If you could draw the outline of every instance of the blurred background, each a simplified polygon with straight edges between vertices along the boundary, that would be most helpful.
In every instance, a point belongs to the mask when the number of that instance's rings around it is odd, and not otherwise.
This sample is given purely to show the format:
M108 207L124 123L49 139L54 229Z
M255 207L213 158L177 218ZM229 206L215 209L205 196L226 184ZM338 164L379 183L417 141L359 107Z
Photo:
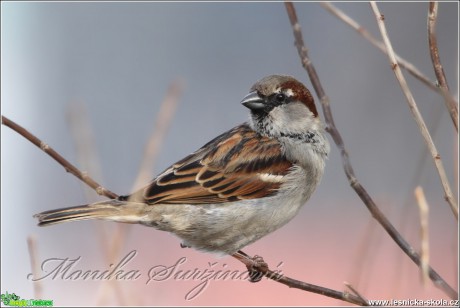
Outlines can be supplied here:
M290 74L312 88L295 49L292 31L283 3L63 3L7 2L1 6L1 113L25 127L107 188L121 195L132 191L146 145L168 88L178 79L184 87L177 108L154 165L148 172L152 177L219 134L248 119L248 111L239 103L254 82L269 74ZM38 228L32 215L41 211L103 200L31 143L8 128L1 127L1 293L13 292L25 299L34 298L34 285L27 277L32 270L26 238L32 235L36 238L38 264L48 259L81 258L70 271L107 270L134 249L137 253L123 270L139 270L139 279L110 283L95 280L48 278L41 280L42 298L54 300L54 305L346 305L340 301L301 291L264 279L254 285L245 280L215 279L192 301L185 296L202 281L172 278L147 284L149 270L156 266L172 266L183 256L187 260L178 270L246 270L237 260L180 248L178 239L169 234L137 225L121 229L116 223L88 221ZM416 250L420 251L420 221L413 190L419 185L423 188L429 205L430 264L453 288L458 288L458 231L456 222L447 203L435 168L386 56L316 3L295 3L309 53L329 97L336 124L347 146L356 175L381 209ZM313 196L297 217L283 228L245 248L245 253L262 255L270 266L290 277L338 290L345 290L344 281L348 282L369 299L442 299L448 297L430 282L424 286L418 269L374 220L346 180L338 151L330 138L332 149L322 182ZM426 26L428 3L380 3L390 37L397 53L411 62L431 79L435 79L428 48ZM403 71L437 146L456 197L458 159L457 136L441 97ZM458 3L440 3L437 30L440 56L452 93L458 96ZM379 39L380 35L369 3L335 3ZM80 137L87 133L93 141L79 148L74 129ZM78 154L82 149L94 154L85 165ZM58 263L47 263L40 276L48 275ZM119 246L115 259L107 258L113 242Z

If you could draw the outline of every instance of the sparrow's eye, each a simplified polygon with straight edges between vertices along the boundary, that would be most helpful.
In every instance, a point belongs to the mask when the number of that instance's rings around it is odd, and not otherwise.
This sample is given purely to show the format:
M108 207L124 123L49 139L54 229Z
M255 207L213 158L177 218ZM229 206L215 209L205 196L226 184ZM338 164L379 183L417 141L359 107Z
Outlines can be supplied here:
M286 99L286 95L282 93L280 93L276 95L276 100L280 103L284 102Z

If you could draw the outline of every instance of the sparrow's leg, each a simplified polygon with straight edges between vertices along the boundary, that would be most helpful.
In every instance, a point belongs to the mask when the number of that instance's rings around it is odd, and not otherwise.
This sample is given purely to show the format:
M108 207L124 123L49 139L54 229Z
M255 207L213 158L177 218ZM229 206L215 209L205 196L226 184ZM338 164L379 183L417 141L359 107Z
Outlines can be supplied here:
M251 258L250 256L243 252L244 251L239 250L239 251L232 255L232 256L240 261L245 264L248 270L249 274L249 281L252 282L259 282L262 278L264 275L264 271L265 273L268 269L268 264L264 261L262 257L258 256L257 255Z

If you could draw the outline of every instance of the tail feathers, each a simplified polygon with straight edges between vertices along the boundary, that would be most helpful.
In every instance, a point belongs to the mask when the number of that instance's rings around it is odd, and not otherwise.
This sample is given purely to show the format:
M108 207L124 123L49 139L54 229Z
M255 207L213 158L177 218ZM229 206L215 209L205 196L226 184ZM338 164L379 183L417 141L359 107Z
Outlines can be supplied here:
M122 217L127 214L126 207L121 207L127 203L116 200L110 200L108 201L100 202L88 205L83 205L47 211L34 215L34 218L38 218L38 226L46 226L65 222L82 220L93 219L102 219L123 221Z

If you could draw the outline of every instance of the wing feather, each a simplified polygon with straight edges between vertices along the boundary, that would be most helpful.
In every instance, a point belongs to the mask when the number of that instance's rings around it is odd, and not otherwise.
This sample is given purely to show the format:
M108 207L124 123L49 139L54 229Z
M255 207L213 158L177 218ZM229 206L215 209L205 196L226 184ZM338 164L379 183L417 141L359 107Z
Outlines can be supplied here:
M250 128L248 124L242 124L212 140L200 149L168 168L147 186L127 198L133 199L151 204L194 204L217 203L256 198L261 198L273 195L283 182L284 177L293 165L285 158L281 145L275 140L259 135Z

